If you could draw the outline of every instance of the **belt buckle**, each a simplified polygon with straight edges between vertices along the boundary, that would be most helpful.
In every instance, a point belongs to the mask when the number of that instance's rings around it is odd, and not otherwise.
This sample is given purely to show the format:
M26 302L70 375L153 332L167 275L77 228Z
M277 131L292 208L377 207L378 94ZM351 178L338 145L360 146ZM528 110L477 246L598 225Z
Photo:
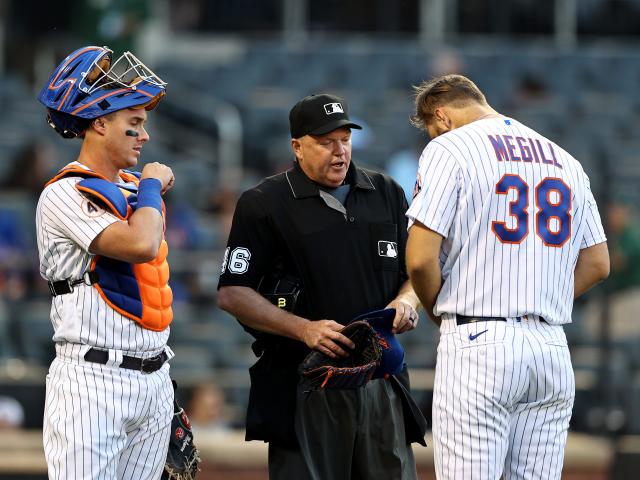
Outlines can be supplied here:
M149 358L142 358L141 363L140 370L144 373L152 373L160 369L164 362L164 359L162 358L162 354L157 355L157 356Z
M57 296L73 292L73 286L69 279L62 280L51 282L47 282L48 284L49 290L52 296ZM58 286L66 286L69 291L58 291Z

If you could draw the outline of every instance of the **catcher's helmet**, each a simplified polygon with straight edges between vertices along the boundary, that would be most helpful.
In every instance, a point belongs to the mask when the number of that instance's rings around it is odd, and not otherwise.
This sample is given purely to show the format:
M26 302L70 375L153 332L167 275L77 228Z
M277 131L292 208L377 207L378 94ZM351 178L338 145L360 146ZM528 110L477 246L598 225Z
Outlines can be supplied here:
M126 52L114 62L112 57L113 51L106 47L88 46L74 51L58 65L41 91L37 99L48 108L48 122L59 134L66 138L71 138L81 135L93 119L126 108L145 108L151 111L165 94L166 83L162 80L131 53Z

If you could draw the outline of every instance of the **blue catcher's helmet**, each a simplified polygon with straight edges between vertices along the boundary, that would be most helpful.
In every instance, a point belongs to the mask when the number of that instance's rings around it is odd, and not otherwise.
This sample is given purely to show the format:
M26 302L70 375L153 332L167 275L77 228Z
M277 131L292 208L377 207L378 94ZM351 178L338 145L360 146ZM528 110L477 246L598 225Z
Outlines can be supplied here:
M106 47L88 46L79 49L69 55L54 71L38 96L39 101L48 108L48 123L64 138L72 138L82 135L93 119L127 108L138 108L153 109L165 94L167 84L132 54L127 51L114 62L112 58L113 51Z

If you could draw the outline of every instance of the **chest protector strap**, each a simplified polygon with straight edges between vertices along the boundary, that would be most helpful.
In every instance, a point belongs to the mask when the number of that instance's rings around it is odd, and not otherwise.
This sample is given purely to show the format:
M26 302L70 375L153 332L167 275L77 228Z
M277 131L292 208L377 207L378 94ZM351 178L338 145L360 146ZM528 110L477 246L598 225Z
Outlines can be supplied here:
M105 302L120 314L140 324L143 328L155 331L163 331L173 320L172 303L172 292L169 284L168 245L163 238L156 258L149 262L140 264L133 264L102 256L94 257L89 271L97 273L98 281L93 284ZM85 195L108 210L122 220L127 220L135 210L139 177L129 172L121 172L120 176L130 184L126 187L117 185L96 173L74 165L63 168L49 183L56 181L67 176L81 176L85 178L76 184L76 188Z

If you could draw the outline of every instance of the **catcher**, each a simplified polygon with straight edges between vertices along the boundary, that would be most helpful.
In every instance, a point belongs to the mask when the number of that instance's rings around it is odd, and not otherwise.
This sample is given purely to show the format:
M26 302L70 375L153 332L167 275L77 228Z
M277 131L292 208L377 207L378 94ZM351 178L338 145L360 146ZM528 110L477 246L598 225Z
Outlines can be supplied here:
M36 217L41 276L47 280L52 297L51 317L56 353L46 379L46 398L43 426L43 443L49 478L82 479L105 478L123 480L158 479L165 463L172 415L173 395L168 360L174 356L167 344L173 317L167 244L164 238L165 211L162 195L172 187L175 178L170 167L154 162L146 163L139 174L128 170L136 167L150 137L145 127L148 115L166 93L166 83L129 51L116 58L108 47L86 46L71 53L59 64L41 90L39 100L46 108L48 122L62 138L79 138L79 156L50 180L40 196Z
M426 422L409 396L406 367L399 374L373 378L379 360L370 335L343 330L344 324L361 313L386 307L395 308L392 324L393 333L403 333L416 327L418 300L409 284L404 262L407 202L400 186L386 175L357 167L351 160L351 129L362 128L349 119L347 105L341 98L319 93L300 100L290 111L291 147L296 158L291 169L267 179L242 195L237 205L221 271L219 286L219 306L236 317L256 338L253 348L259 359L250 369L251 385L245 439L269 441L269 474L271 479L324 479L379 478L416 479L416 471L411 442L424 443ZM337 363L328 366L322 359L310 366L320 367L318 379L308 375L301 381L297 369L311 350ZM348 374L334 378L336 371Z

